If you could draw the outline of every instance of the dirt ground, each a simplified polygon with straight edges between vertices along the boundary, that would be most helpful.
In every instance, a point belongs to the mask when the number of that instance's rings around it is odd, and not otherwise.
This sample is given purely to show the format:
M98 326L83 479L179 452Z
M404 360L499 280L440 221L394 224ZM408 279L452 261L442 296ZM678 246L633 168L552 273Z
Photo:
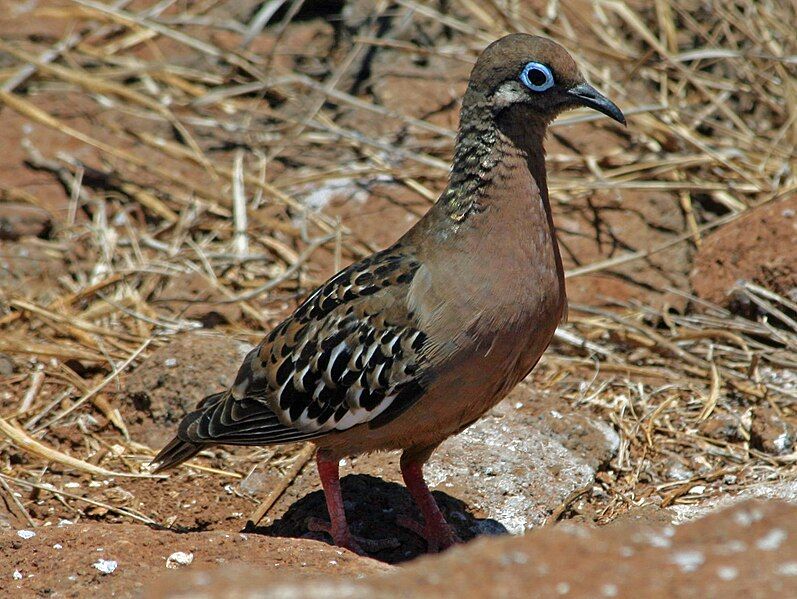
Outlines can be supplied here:
M251 0L187 2L38 0L0 8L0 476L0 596L67 597L407 596L544 596L617 597L789 596L797 593L797 459L797 131L793 32L794 8L708 2L550 2L266 2ZM465 545L435 557L398 519L419 516L401 481L396 454L355 456L341 464L347 513L354 533L391 544L366 558L335 548L324 534L308 532L308 517L327 517L310 445L211 449L166 476L151 476L144 467L198 400L229 385L246 350L339 267L392 242L425 212L445 185L460 104L474 58L486 43L514 29L549 35L572 49L588 78L627 111L628 129L584 112L565 115L551 128L547 142L549 185L566 270L571 315L536 370L484 419L440 447L426 468L429 485Z

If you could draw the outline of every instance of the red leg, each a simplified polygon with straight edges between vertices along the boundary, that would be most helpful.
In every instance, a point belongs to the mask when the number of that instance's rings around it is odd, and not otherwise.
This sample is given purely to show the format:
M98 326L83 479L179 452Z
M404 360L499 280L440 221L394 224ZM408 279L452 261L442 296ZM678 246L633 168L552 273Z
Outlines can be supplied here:
M327 507L330 519L328 523L315 518L311 519L307 526L313 531L325 532L331 535L335 545L348 549L360 555L366 555L363 547L370 551L378 551L388 548L396 547L398 543L397 539L371 540L359 538L351 534L345 513L339 478L339 460L328 458L323 451L318 451L316 458L319 475L324 492Z
M408 522L404 519L399 523L412 530L427 540L429 552L436 552L460 542L453 530L447 522L424 480L422 471L423 463L418 461L406 460L402 455L401 470L406 486L420 510L424 519L424 524L423 528L413 521Z
M329 459L320 450L316 457L318 472L324 492L330 520L330 528L327 532L331 535L335 544L359 554L365 553L354 540L350 532L345 513L339 479L339 461L335 459ZM316 522L314 528L322 528Z

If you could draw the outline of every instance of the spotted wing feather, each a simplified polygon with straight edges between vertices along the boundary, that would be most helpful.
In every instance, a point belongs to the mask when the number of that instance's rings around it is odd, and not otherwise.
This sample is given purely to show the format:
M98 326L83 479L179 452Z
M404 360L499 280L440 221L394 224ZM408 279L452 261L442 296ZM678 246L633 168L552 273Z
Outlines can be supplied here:
M311 295L291 316L276 327L246 358L230 391L188 417L180 429L180 437L195 442L262 445L314 438L366 423L377 427L400 413L423 395L428 379L428 367L425 356L426 335L420 330L407 305L407 290L420 264L409 256L390 250L374 255L342 271Z

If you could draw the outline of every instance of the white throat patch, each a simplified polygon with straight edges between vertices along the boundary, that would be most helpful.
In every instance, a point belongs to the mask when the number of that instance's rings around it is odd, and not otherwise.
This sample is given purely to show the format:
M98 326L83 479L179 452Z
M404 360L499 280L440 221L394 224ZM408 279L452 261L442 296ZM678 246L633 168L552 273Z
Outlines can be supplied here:
M502 84L498 89L493 96L493 104L495 108L505 108L513 104L521 102L526 98L527 94L518 82L509 81Z

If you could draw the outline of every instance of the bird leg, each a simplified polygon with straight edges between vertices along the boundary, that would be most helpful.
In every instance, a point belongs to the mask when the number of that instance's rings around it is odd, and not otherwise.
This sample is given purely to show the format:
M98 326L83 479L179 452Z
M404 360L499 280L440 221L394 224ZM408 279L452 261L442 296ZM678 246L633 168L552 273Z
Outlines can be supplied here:
M326 522L317 518L311 518L308 522L308 527L311 531L328 533L332 538L335 545L348 549L360 555L366 555L366 550L372 552L399 546L398 539L371 540L360 538L351 534L345 513L339 478L339 461L328 457L323 451L319 451L316 457L317 467L324 492L330 521Z
M406 517L399 518L397 523L426 539L429 552L436 552L448 548L457 543L461 542L445 518L424 480L422 470L423 462L407 460L402 455L401 466L401 472L407 488L421 512L424 520L423 526L411 519Z

